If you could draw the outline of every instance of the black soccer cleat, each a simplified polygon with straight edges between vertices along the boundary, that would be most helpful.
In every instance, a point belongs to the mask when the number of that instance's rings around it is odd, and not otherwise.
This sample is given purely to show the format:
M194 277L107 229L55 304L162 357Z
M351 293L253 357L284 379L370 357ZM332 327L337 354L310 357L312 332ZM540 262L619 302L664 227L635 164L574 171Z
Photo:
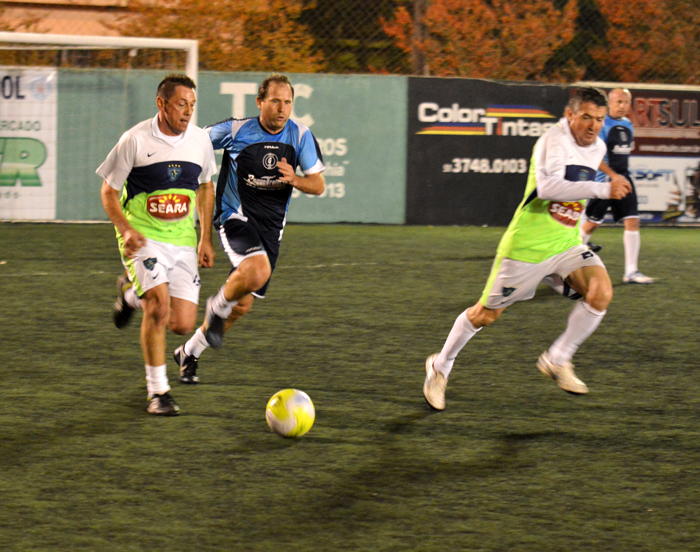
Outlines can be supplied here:
M115 326L120 329L128 325L133 315L134 308L127 304L124 297L125 292L132 286L132 284L125 274L117 278L117 299L113 307L113 318Z
M175 416L180 414L180 408L171 396L169 392L158 395L153 395L149 401L147 408L147 412L154 415L169 416Z
M204 333L207 341L212 348L221 350L225 324L225 319L215 314L212 307L213 297L207 299L205 315L205 321L204 325L206 329Z
M196 375L198 364L198 358L193 356L186 355L184 351L184 345L182 345L173 352L173 357L180 369L179 379L182 384L195 384L199 383L199 379Z
M591 251L595 253L599 252L602 249L602 245L592 243L588 243L588 246Z

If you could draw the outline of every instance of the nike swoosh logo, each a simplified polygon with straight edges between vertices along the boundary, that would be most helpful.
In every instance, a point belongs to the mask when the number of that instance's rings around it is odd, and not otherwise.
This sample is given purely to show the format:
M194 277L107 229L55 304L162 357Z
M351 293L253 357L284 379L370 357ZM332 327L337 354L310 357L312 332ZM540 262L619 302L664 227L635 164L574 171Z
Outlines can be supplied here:
M152 152L154 153L149 153L148 152L147 157L150 157L156 153L157 152Z

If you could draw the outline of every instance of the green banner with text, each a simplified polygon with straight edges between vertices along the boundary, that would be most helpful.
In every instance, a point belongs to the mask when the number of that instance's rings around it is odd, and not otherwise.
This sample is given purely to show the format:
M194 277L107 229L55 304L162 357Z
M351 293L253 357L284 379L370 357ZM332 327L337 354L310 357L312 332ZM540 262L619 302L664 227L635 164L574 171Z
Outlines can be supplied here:
M380 76L343 76L304 74L288 74L296 88L293 116L309 127L319 142L327 168L324 174L327 184L326 192L320 197L296 193L290 204L288 222L340 222L401 224L405 222L407 78ZM95 172L124 131L141 121L156 115L156 87L166 72L134 70L88 70L58 69L57 181L56 218L60 220L107 220L100 201L100 181ZM202 127L230 118L256 117L259 113L255 101L258 86L268 73L234 73L200 72L198 77L197 124Z
M290 204L288 222L344 222L401 224L405 222L406 119L407 79L401 77L373 76L343 76L304 74L289 74L296 90L292 117L309 127L318 141L327 168L325 172L326 192L320 196L309 196L295 191ZM259 114L255 101L259 84L265 77L266 73L222 73L204 72L199 75L198 125L206 126L231 117L238 118L253 117Z

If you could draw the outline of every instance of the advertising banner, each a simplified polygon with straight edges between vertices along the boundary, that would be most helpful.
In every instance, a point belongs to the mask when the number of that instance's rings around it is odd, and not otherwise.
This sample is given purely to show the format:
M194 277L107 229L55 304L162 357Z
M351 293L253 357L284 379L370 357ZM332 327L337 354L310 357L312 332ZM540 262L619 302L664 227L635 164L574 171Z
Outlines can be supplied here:
M538 137L559 121L569 96L565 88L546 85L512 84L466 79L409 78L409 87L407 199L406 221L411 224L454 225L507 225L521 200L525 188L533 147Z
M0 220L48 220L56 218L56 141L57 83L56 72L50 69L1 67L0 72Z
M325 160L327 189L322 197L294 193L287 220L294 222L345 222L395 224L471 225L507 225L522 198L535 140L561 118L572 87L450 78L290 74L296 93L293 117L308 126L317 138ZM94 172L125 130L157 113L155 92L163 71L87 70L0 67L0 220L107 220L99 195L101 181ZM637 188L642 223L700 224L700 87L629 85L633 100L630 116L636 135L629 166ZM199 73L197 112L200 127L229 118L255 117L257 88L267 73ZM609 90L616 85L608 83L580 83Z
M293 118L309 127L318 141L327 168L325 172L326 190L321 196L311 196L295 191L289 207L288 222L349 222L403 224L405 220L406 116L407 79L403 77L371 76L339 76L308 74L290 74L295 90ZM198 124L203 127L231 117L237 118L254 117L260 115L256 105L257 90L266 73L205 73L199 74Z
M630 169L638 194L640 217L641 222L700 224L700 89L688 87L670 87L651 89L631 87L632 107L630 117L635 133L634 147L630 159Z

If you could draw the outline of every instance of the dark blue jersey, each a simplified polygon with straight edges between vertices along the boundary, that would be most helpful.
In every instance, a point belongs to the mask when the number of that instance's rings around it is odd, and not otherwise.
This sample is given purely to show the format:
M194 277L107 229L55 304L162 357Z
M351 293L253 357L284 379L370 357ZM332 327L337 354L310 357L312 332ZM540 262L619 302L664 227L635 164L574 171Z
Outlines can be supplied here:
M633 147L634 133L632 124L628 118L624 117L618 120L607 114L602 128L600 132L599 137L605 142L607 149L605 160L609 167L619 174L629 177L629 157ZM608 178L602 171L598 171L596 178L597 181L604 181Z
M224 155L217 184L215 224L221 225L232 217L251 221L264 233L280 233L286 223L286 215L293 187L280 179L282 175L277 168L278 161L283 158L293 167L299 167L304 174L318 173L325 169L319 146L311 131L304 125L290 119L280 133L271 134L262 127L258 118L244 119L229 119L206 129L215 150L224 149Z

